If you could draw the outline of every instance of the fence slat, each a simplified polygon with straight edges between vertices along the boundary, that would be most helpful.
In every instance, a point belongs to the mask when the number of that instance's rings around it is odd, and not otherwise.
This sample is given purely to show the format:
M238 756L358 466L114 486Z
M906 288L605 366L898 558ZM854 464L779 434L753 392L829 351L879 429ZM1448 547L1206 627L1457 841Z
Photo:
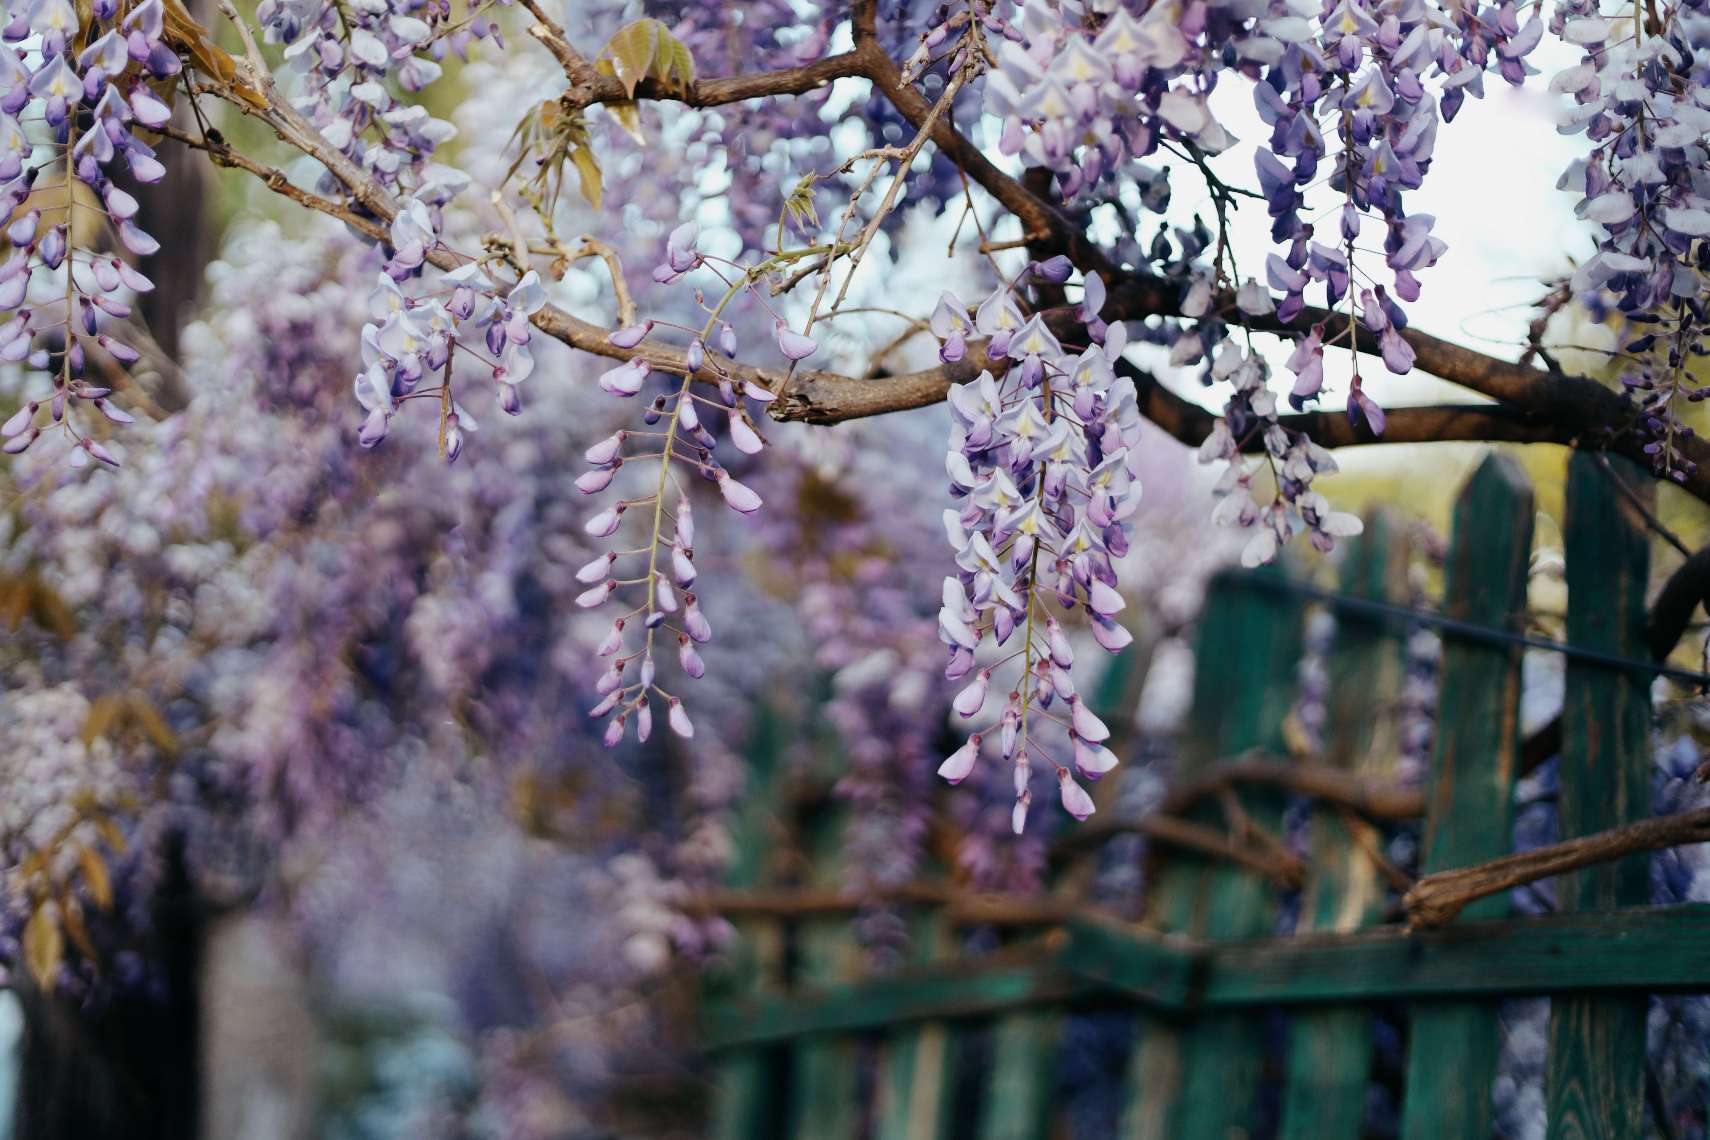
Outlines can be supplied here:
M1570 458L1565 533L1568 591L1567 637L1575 645L1631 657L1643 657L1650 545L1645 520L1629 495L1652 495L1653 482L1629 462L1576 451ZM1565 685L1558 807L1560 833L1565 838L1617 826L1649 815L1650 688L1638 675L1569 661ZM1630 1137L1643 1134L1647 999L1642 995L1599 997L1564 995L1552 999L1547 1075L1548 1137L1569 1140ZM1563 912L1643 904L1649 900L1648 866L1644 857L1633 857L1556 880L1559 907Z
M835 1140L851 1140L857 1133L860 1118L858 1041L846 1036L804 1038L791 1046L791 1088L790 1137ZM861 973L861 950L853 938L848 915L806 918L798 925L794 987L810 991L853 982ZM803 824L802 847L808 861L810 886L841 887L846 863L841 855L847 810L839 804L826 810L821 818L809 817Z
M1396 709L1405 683L1405 631L1342 614L1330 663L1324 763L1387 784L1395 779L1400 759L1402 726ZM1315 1009L1297 1014L1291 1035L1284 1094L1281 1136L1284 1140L1354 1140L1360 1135L1365 1113L1373 1047L1373 1026L1370 1011L1358 1007ZM1310 874L1301 908L1300 932L1348 933L1381 922L1386 889L1367 846L1381 841L1364 819L1321 810L1313 820ZM1368 521L1366 534L1350 547L1342 576L1343 591L1352 596L1399 603L1406 601L1410 543L1408 527L1379 512Z
M1284 752L1283 725L1295 699L1302 612L1298 600L1285 592L1251 588L1236 577L1220 577L1209 590L1197 640L1193 709L1178 775L1187 775L1224 757L1255 747ZM1149 1015L1139 1016L1138 1037L1130 1068L1123 1135L1150 1140L1221 1140L1249 1129L1263 1052L1260 1023L1249 1015L1218 1012L1185 1025ZM1274 931L1275 901L1270 884L1241 869L1173 853L1148 897L1148 919L1155 925L1210 939L1252 938ZM1280 821L1282 798L1265 794L1252 798L1247 808L1255 823L1274 830Z
M1060 1010L1044 1007L1001 1016L993 1026L990 1082L981 1111L979 1140L1045 1140L1050 1135L1058 1066L1058 1046L1064 1018Z
M774 849L779 826L777 804L781 749L781 727L772 709L762 706L757 712L748 758L745 794L733 826L733 861L725 880L731 889L756 888L765 878L767 853ZM712 1135L721 1140L762 1140L776 1131L779 1052L762 1045L720 1052L713 1071ZM739 919L728 970L708 984L709 997L764 994L774 990L782 974L782 932L776 919Z
M896 1025L888 1035L880 1063L875 1140L934 1140L947 1135L954 1066L954 1041L949 1023L941 1022ZM956 942L942 912L936 909L919 912L910 917L910 958L923 966L954 953Z
M1424 866L1427 872L1483 861L1509 851L1511 793L1519 747L1520 655L1518 649L1449 639L1443 647L1437 737L1428 789ZM1445 585L1445 611L1454 618L1498 628L1517 629L1524 613L1534 511L1530 485L1514 460L1493 452L1475 471L1457 500ZM1491 1134L1490 1094L1500 1050L1496 1007L1490 1004L1446 1001L1414 1005L1403 1115L1403 1140L1483 1139ZM1468 906L1466 918L1489 917L1503 913L1508 903L1499 895Z

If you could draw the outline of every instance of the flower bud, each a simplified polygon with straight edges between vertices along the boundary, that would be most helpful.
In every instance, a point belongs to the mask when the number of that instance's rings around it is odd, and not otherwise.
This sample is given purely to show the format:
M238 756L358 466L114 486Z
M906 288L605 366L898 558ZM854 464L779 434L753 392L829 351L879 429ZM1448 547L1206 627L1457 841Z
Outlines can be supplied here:
M607 576L615 559L615 555L608 552L586 563L577 571L575 576L578 581L584 583L598 582Z
M679 700L673 696L668 703L667 721L670 728L679 736L686 739L692 738L694 734L694 729L691 721Z
M780 319L775 326L777 342L784 355L793 361L799 361L813 355L817 350L817 343L811 338L793 331Z
M720 492L726 503L733 509L743 513L753 513L763 505L760 496L743 484L732 478L721 468L716 477Z
M1083 821L1095 812L1096 808L1090 796L1070 775L1066 768L1059 768L1058 773L1061 801L1065 810L1076 819Z
M983 669L977 673L974 680L960 691L954 701L953 706L956 712L965 718L973 717L984 705L992 672L988 669Z
M1085 702L1077 697L1070 702L1072 726L1075 732L1085 740L1096 743L1107 739L1110 734L1108 728L1100 718L1085 706Z
M1075 768L1088 780L1097 780L1110 771L1119 763L1116 755L1103 745L1086 741L1072 733L1071 738L1073 747Z
M608 633L596 647L596 656L603 657L609 656L617 652L622 647L622 637L625 624L624 619L618 619Z
M603 511L591 518L584 526L584 531L592 537L601 538L608 537L616 531L621 523L624 507L620 504Z
M733 414L728 418L728 429L731 440L738 450L746 454L756 454L764 448L764 441L749 423L745 416Z
M636 347L647 335L653 326L653 322L649 320L642 324L620 328L608 335L607 339L613 346L623 349L630 349Z
M977 759L982 738L980 734L973 734L964 745L949 756L938 769L938 775L953 785L959 784L971 773Z

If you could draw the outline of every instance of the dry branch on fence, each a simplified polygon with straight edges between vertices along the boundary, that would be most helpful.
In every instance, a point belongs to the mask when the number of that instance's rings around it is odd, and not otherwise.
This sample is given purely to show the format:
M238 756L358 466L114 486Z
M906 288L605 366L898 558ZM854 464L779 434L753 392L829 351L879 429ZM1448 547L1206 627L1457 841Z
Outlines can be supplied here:
M795 920L849 916L879 906L912 905L941 907L945 919L955 926L1050 927L1099 910L1071 901L1023 898L987 892L968 892L937 884L913 884L902 887L856 893L823 889L784 889L760 891L715 891L692 898L683 907L688 914L719 915L729 919L756 918Z
M1696 843L1710 842L1710 809L1702 809L1646 820L1478 864L1425 876L1408 891L1403 901L1410 929L1438 927L1452 921L1466 905L1476 900L1524 884L1636 854Z
M1420 791L1364 778L1351 772L1319 764L1292 762L1257 751L1212 767L1173 786L1159 806L1159 812L1180 815L1204 799L1243 784L1271 785L1343 807L1370 818L1388 821L1415 819L1424 813L1424 796Z

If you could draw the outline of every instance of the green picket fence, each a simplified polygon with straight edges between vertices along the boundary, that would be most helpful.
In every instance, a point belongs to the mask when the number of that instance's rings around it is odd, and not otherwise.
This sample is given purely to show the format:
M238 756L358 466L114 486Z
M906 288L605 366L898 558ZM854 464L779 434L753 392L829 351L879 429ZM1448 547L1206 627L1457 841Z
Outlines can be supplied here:
M1265 1081L1282 1094L1269 1110L1278 1136L1317 1140L1359 1137L1371 1079L1377 1010L1404 1010L1409 1055L1400 1104L1406 1140L1489 1137L1499 1045L1498 1002L1513 995L1550 995L1547 1097L1549 1137L1644 1136L1646 999L1653 992L1710 992L1710 907L1649 908L1642 855L1560 878L1558 915L1506 919L1505 894L1479 899L1442 929L1409 931L1395 918L1395 870L1384 861L1377 822L1422 814L1425 872L1476 864L1510 851L1512 793L1520 762L1520 662L1534 512L1530 486L1511 460L1493 455L1471 476L1458 501L1445 574L1437 736L1423 790L1397 785L1407 626L1381 604L1407 601L1408 535L1379 517L1346 558L1340 596L1380 603L1340 614L1329 670L1324 750L1310 762L1364 796L1312 799L1311 851L1300 871L1297 932L1275 937L1289 853L1231 841L1239 823L1249 837L1278 834L1289 791L1275 781L1219 779L1290 755L1285 733L1310 597L1278 574L1228 575L1213 584L1198 631L1194 704L1175 776L1176 788L1217 788L1184 803L1169 826L1138 827L1152 837L1143 915L1123 922L1083 906L1086 865L1123 826L1087 824L1044 902L969 901L930 886L897 902L911 921L913 964L886 976L865 976L838 885L836 813L802 823L776 764L777 741L759 741L738 837L741 855L725 907L742 934L730 965L709 988L702 1025L716 1083L713 1134L724 1139L1040 1140L1062 1133L1058 1042L1077 1011L1131 1009L1135 1024L1118 1135L1173 1140L1226 1140L1251 1133ZM1559 813L1564 839L1643 818L1649 811L1650 676L1614 659L1643 659L1648 550L1642 475L1582 452L1571 457L1565 526L1569 644L1591 652L1570 657L1563 713ZM1133 706L1132 679L1114 669L1100 696L1106 711ZM1001 932L1001 949L967 955L959 932L976 926ZM1279 1063L1263 1011L1286 1010L1287 1048ZM779 869L782 851L799 853L795 867Z

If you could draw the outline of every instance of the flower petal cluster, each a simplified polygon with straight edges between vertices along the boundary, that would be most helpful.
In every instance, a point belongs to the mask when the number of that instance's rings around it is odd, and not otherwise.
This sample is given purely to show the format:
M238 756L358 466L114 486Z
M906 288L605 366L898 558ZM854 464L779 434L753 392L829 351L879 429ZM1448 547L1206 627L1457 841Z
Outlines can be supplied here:
M1703 3L1679 2L1656 6L1637 36L1632 21L1607 19L1591 8L1559 8L1555 22L1563 38L1584 48L1583 60L1552 78L1551 90L1570 96L1574 104L1562 130L1586 136L1591 152L1571 164L1558 184L1578 197L1577 214L1600 227L1596 252L1573 273L1568 290L1591 305L1595 315L1620 322L1625 388L1639 399L1648 450L1658 473L1684 480L1694 466L1676 452L1675 439L1692 433L1679 419L1680 404L1710 396L1692 377L1690 363L1706 353L1710 319L1706 306L1710 259L1710 92L1705 85L1710 49L1710 13Z
M1092 813L1092 802L1067 765L1052 757L1042 742L1047 724L1063 730L1076 772L1094 780L1115 765L1115 757L1102 743L1109 731L1084 703L1073 681L1074 646L1050 605L1081 611L1097 644L1114 653L1132 639L1116 616L1123 608L1114 562L1128 550L1130 517L1139 503L1138 465L1141 425L1133 382L1112 367L1126 342L1118 329L1079 352L1064 347L1038 314L1026 318L1009 287L1001 287L977 307L974 326L989 339L988 353L1009 363L1001 379L988 371L950 393L953 423L946 466L953 503L943 519L958 571L944 580L938 634L950 651L946 677L966 681L953 705L962 718L974 718L986 707L996 672L1019 657L1020 679L1003 700L996 727L977 732L938 769L954 784L970 776L988 739L1015 773L1014 831L1023 830L1032 799L1032 768L1036 760L1054 767L1061 803L1077 819ZM979 655L983 649L1007 650L1007 656L982 664Z
M325 0L262 0L255 13L268 42L283 44L285 59L300 80L293 102L324 138L393 193L412 196L430 205L443 205L468 185L469 176L454 167L432 161L437 149L456 135L455 126L400 96L420 92L440 77L448 50L465 57L472 41L497 34L497 25L481 17L452 22L450 5L428 0L357 0L353 3L332 3ZM320 189L331 194L345 194L344 187L328 174Z
M546 304L546 293L537 273L530 270L509 288L497 285L478 262L470 262L437 277L435 291L414 295L403 287L425 275L428 255L441 247L439 211L416 198L405 201L390 230L392 254L379 274L369 301L370 321L361 329L362 370L355 378L354 393L365 415L358 437L363 447L372 447L385 438L392 418L409 399L432 398L439 408L442 451L448 463L456 460L463 446L464 434L478 427L473 415L453 397L454 376L459 359L476 367L491 380L499 406L511 416L521 412L520 384L534 372L532 316ZM420 387L427 377L439 377L438 385Z
M121 170L140 182L156 182L165 170L136 131L161 127L170 116L154 85L171 81L182 68L176 53L163 39L165 16L161 0L147 0L121 13L113 0L96 0L84 24L71 0L37 0L7 7L8 21L0 32L0 213L10 251L0 263L1 360L52 374L52 391L29 401L0 428L5 453L19 454L47 434L69 441L68 462L84 467L93 460L116 466L119 458L96 435L101 420L128 424L133 418L110 402L111 389L84 379L92 352L126 365L140 359L139 351L106 331L107 323L130 316L132 299L153 285L123 257L83 247L76 236L89 230L79 215L91 214L111 232L125 255L148 256L160 245L136 224L139 203L114 180ZM92 409L99 418L81 424L78 409Z
M776 394L738 376L730 360L737 347L735 331L720 315L737 294L755 291L751 274L743 271L699 330L658 320L617 330L609 338L614 346L637 353L599 376L600 389L626 402L642 394L656 374L667 377L659 392L641 403L641 427L622 429L586 450L587 471L576 480L577 489L590 496L607 492L625 469L644 472L635 495L621 497L591 517L583 528L593 539L612 539L634 517L647 520L638 546L611 549L580 568L576 577L588 586L577 604L592 609L618 596L631 603L597 647L598 657L611 659L595 687L602 698L591 711L595 717L609 716L604 742L615 747L632 723L639 742L651 736L655 703L661 703L667 724L679 737L692 737L695 728L681 700L658 683L658 656L674 648L679 668L690 679L705 675L699 647L712 640L712 628L696 594L695 533L692 501L685 478L712 484L727 507L748 516L761 508L763 499L715 457L720 427L739 453L752 456L764 447L748 405L769 403ZM675 283L709 262L698 246L699 228L691 221L672 230L653 278L662 285ZM650 358L647 341L655 329L675 328L691 338L680 363ZM793 362L817 351L816 343L777 317L774 326L779 350ZM713 395L695 390L705 384Z

